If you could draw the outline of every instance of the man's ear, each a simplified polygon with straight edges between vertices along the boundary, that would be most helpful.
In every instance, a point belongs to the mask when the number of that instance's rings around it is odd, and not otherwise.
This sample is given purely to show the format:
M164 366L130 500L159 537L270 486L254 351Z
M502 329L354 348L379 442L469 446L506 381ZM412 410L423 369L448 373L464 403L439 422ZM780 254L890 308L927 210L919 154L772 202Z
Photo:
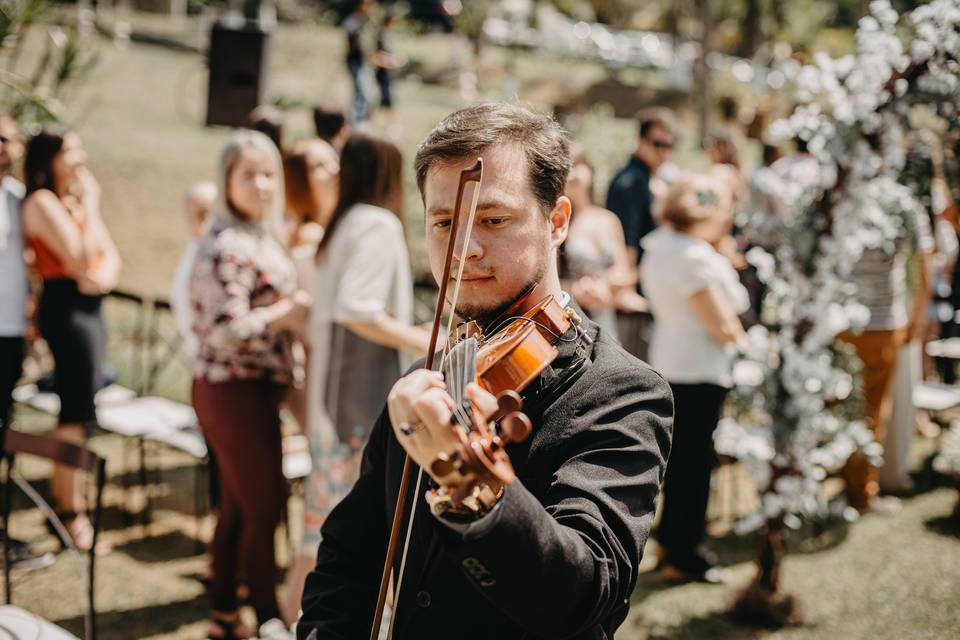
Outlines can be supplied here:
M551 246L558 247L563 244L567 236L572 212L572 204L568 197L560 196L549 216L549 220L551 233Z

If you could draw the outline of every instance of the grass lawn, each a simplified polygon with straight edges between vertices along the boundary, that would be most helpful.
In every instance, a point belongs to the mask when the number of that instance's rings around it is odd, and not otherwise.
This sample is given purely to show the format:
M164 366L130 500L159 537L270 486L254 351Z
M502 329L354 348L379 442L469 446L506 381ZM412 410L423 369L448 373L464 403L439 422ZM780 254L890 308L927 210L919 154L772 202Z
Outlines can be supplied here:
M884 639L957 637L960 620L960 527L948 518L956 500L956 491L928 484L925 491L906 500L904 512L894 518L870 516L848 527L834 528L787 559L783 585L800 596L812 621L811 626L770 633L736 626L722 614L732 596L731 588L701 585L667 586L653 574L653 542L648 549L630 615L617 637L626 640L653 638L697 638ZM103 186L103 213L124 258L121 287L152 295L164 295L187 236L181 205L181 193L192 181L214 178L218 151L229 131L202 127L206 89L205 61L199 56L135 43L122 50L100 40L101 62L90 81L76 93L71 113L88 149L91 167ZM99 433L91 445L108 457L111 483L107 490L106 537L116 549L97 563L101 638L203 638L206 601L196 576L204 567L205 557L195 553L196 522L190 517L194 472L193 461L166 451L153 452L153 461L165 470L152 488L156 518L148 529L124 522L119 506L138 497L121 492L121 481L134 470L118 436ZM308 104L320 99L347 99L349 86L342 65L341 34L325 26L283 26L272 40L268 95ZM80 633L82 608L73 560L62 554L54 567L31 575L15 574L14 600ZM544 104L555 103L603 79L606 72L591 63L545 59L524 53L516 63L522 97ZM417 141L443 116L463 103L451 83L427 84L410 77L399 83L397 101L404 153L410 160ZM614 118L600 105L586 114L576 132L598 169L598 183L602 186L630 152L635 132L632 121ZM445 68L464 55L459 43L439 36L416 37L400 34L397 48L416 62L419 77L443 76ZM738 586L748 582L753 539L726 536L715 541ZM493 48L486 53L480 75L480 93L499 98L505 51ZM407 214L414 260L422 268L420 205L408 166ZM43 539L38 512L20 508L10 522L15 536ZM289 141L308 135L311 127L306 109L291 111L286 133ZM183 368L163 383L168 394L183 400L189 379ZM51 418L21 410L20 424L33 431L52 427ZM703 162L687 136L682 143L677 162L688 167ZM49 468L34 463L23 471L44 489ZM163 27L185 36L196 24L188 22ZM929 452L930 442L918 442L917 466ZM122 311L110 307L111 326L122 326ZM124 376L119 346L115 335L112 355ZM156 17L137 17L137 23L159 24ZM204 539L210 535L210 518L201 527ZM721 475L720 492L734 480ZM280 554L285 561L289 550L281 543Z

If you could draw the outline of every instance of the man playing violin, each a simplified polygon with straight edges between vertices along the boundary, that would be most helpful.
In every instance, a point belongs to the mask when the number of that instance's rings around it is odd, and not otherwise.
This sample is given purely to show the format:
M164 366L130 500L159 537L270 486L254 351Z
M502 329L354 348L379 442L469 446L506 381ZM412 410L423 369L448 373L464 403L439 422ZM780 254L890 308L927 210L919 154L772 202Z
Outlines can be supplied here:
M669 453L673 412L671 392L663 378L626 352L600 327L584 319L556 338L557 357L523 391L524 411L533 426L529 439L504 447L516 478L486 484L468 500L449 500L461 488L438 460L450 460L461 444L450 421L460 411L451 379L421 367L396 382L365 450L361 476L351 492L332 512L323 526L317 565L306 581L298 638L369 638L406 456L425 472L423 486L408 485L407 499L413 510L413 526L400 537L402 550L392 563L395 598L391 631L394 638L439 639L610 638L626 617ZM426 233L432 274L442 280L463 171L483 158L483 174L469 239L456 234L450 279L463 267L456 305L457 318L474 321L483 331L494 332L504 316L513 316L551 295L575 318L576 304L561 290L556 256L567 234L572 204L562 193L571 164L568 139L554 120L517 105L490 103L465 108L445 118L419 145L416 161L418 183L426 210ZM498 412L498 398L473 382L465 388L471 411L483 418Z

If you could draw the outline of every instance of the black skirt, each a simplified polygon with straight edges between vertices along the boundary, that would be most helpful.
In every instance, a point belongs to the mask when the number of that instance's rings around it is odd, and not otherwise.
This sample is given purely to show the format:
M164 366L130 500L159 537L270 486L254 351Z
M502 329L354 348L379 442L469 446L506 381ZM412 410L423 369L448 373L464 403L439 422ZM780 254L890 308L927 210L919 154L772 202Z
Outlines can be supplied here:
M96 422L94 396L101 386L102 366L106 343L106 331L101 312L102 296L89 296L79 293L75 280L69 279L45 279L38 310L38 326L53 355L55 366L55 388L61 403L59 418L61 424L80 423L89 425Z

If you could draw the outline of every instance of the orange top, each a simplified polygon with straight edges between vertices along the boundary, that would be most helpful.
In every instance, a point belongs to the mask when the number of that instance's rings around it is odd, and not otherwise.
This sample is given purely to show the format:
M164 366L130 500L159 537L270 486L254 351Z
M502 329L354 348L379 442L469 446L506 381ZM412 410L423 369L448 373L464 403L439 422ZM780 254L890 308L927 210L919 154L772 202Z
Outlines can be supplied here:
M66 272L60 259L42 240L34 237L27 238L29 247L33 250L35 257L34 267L40 277L45 280L50 279L72 278ZM84 228L84 221L79 220L72 215L68 214L69 218L77 227L82 232ZM94 269L100 261L99 256L91 265Z

